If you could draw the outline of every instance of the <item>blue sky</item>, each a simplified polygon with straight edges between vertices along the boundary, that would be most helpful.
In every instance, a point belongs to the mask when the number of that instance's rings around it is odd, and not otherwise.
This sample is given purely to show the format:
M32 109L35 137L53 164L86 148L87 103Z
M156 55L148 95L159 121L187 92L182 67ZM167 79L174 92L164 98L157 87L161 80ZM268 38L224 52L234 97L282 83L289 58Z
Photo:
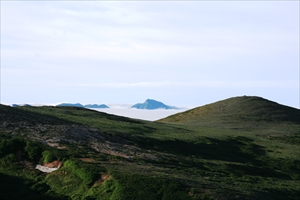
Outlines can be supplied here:
M191 1L187 2L173 1L124 2L74 1L50 1L46 2L36 1L1 1L1 103L7 104L16 103L30 103L51 104L59 102L102 103L119 103L132 104L144 101L149 98L161 101L169 105L186 106L199 106L227 98L241 95L260 96L287 105L299 108L299 1L233 1L223 2Z

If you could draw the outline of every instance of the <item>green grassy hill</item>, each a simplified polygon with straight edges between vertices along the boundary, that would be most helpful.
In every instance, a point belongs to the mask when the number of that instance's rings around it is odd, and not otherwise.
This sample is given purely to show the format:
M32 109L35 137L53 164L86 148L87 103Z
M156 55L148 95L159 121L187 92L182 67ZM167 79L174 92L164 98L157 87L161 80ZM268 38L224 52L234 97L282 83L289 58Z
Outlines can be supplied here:
M260 97L255 97L244 96L240 97L235 97L220 101L210 104L192 109L185 112L173 115L159 121L166 122L172 122L187 123L192 122L197 123L202 121L200 120L216 120L233 121L240 120L240 122L249 121L253 121L284 122L292 122L299 123L300 117L300 113L299 109L294 108L278 104L278 103L267 100Z
M291 108L257 97L236 97L201 107L154 122L127 118L76 107L12 107L0 105L0 199L165 199L297 199L300 195L300 143L299 136L300 132L299 109ZM62 161L62 167L56 171L46 174L35 169L36 164L50 163L53 161Z

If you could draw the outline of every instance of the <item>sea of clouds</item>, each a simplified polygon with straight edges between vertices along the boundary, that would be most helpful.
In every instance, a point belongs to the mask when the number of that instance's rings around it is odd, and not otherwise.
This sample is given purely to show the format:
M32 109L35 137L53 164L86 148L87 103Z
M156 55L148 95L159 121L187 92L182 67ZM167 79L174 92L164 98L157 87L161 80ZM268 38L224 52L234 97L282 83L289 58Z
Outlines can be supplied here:
M98 108L92 109L100 112L104 112L110 114L127 117L137 119L152 121L158 120L177 113L186 111L189 108L171 109L159 109L151 110L141 109L131 108L132 105L120 104L106 104L111 108L101 109L103 108Z
M110 107L108 108L90 108L91 110L95 110L97 111L115 115L127 117L137 119L152 121L155 121L178 113L183 112L192 108L193 107L180 107L177 109L157 109L153 110L141 109L131 108L132 105L126 104L104 104ZM55 106L61 103L56 103L54 104L47 104L49 105L41 104L30 104L28 105L35 106ZM18 104L19 106L23 106L27 104ZM11 106L13 105L11 104L7 104Z

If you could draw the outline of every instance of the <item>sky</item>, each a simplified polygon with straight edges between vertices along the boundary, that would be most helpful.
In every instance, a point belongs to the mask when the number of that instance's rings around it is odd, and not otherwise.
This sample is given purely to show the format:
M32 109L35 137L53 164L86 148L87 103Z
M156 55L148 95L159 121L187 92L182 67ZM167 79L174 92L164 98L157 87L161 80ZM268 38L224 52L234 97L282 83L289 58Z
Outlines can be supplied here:
M63 102L88 104L93 103L134 104L143 102L148 98L160 101L168 105L193 107L200 106L235 96L259 96L286 105L299 108L299 1L163 1L127 1L87 1L1 1L1 104L21 103L36 104L52 104Z

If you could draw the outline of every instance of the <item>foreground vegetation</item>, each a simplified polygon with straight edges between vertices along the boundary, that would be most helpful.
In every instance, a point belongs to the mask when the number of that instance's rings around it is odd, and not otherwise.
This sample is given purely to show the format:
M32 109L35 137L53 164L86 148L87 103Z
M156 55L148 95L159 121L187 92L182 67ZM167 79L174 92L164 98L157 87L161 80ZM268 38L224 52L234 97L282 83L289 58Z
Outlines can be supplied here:
M300 142L300 110L284 106L256 97L239 97L229 99L192 110L155 122L151 122L126 118L75 107L20 107L14 108L1 105L0 141L0 176L1 184L0 199L165 199L297 199L300 195L300 156L299 152ZM46 174L35 169L36 164L50 163L53 161L63 161L62 167L52 173Z

